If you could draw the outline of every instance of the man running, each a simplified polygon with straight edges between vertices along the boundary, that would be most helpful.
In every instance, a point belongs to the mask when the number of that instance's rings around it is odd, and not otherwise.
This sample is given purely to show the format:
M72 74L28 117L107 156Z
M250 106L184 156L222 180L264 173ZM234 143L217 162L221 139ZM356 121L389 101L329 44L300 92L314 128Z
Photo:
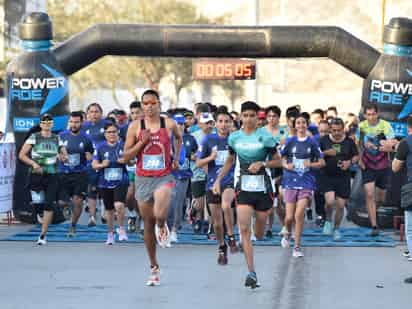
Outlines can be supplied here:
M229 147L229 154L225 163L214 184L213 188L214 194L222 194L221 183L223 179L231 170L236 158L239 160L240 168L240 175L239 180L236 184L237 198L237 212L238 224L241 236L243 249L248 269L245 286L253 289L259 286L255 269L251 236L251 222L254 212L256 217L255 230L255 235L258 240L264 238L264 231L269 212L272 207L273 201L273 192L270 178L265 169L268 168L273 168L281 166L281 161L276 151L276 142L273 136L262 130L258 130L258 121L257 114L260 108L255 102L248 101L241 104L241 117L243 126L240 130L230 134L228 141ZM266 160L270 157L269 161Z
M228 263L227 252L227 246L225 242L224 235L223 217L226 224L229 246L232 253L238 252L233 230L233 215L231 206L235 197L234 184L234 164L227 175L221 180L220 187L221 194L215 194L212 189L218 175L228 156L228 138L231 126L231 119L229 114L224 111L218 111L216 115L216 125L217 133L210 134L205 137L199 149L196 163L198 167L202 167L207 166L207 185L206 192L207 200L211 213L213 226L219 246L218 251L218 264L225 265Z
M60 190L59 191L59 200L68 206L71 198L73 205L73 209L70 227L67 236L70 237L74 237L76 232L76 225L81 215L83 206L83 202L87 194L88 180L87 176L88 162L92 160L92 156L94 149L91 141L85 134L80 131L83 120L82 112L72 112L69 119L69 130L60 133L60 139L67 151L68 155L68 160L64 162L59 161L58 165Z
M346 136L344 128L344 121L340 118L334 118L331 122L331 134L325 136L320 139L320 146L325 158L326 166L322 168L319 176L320 182L320 191L324 193L326 204L325 202L326 220L323 229L323 234L328 235L332 235L332 219L333 206L336 202L335 220L333 230L333 239L336 241L341 239L341 234L339 230L340 224L342 220L347 199L350 197L351 186L351 182L350 166L357 163L359 158L357 148L355 142L350 138Z
M141 215L144 221L144 239L150 262L151 273L147 285L151 286L160 285L160 270L156 255L156 239L161 247L166 247L170 242L170 234L166 223L172 190L174 186L174 179L171 173L173 169L178 168L182 138L175 121L169 118L160 117L160 101L158 93L154 90L147 90L143 93L141 101L144 115L143 119L134 121L129 127L126 140L124 158L128 161L137 157L136 180L136 197ZM174 159L172 155L171 134L174 136Z

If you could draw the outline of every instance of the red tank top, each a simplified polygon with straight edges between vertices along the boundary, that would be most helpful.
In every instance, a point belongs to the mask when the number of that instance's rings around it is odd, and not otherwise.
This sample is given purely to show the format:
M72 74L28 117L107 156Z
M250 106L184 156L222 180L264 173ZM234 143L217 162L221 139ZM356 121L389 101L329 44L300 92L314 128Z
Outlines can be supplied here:
M136 174L137 176L154 177L162 177L170 174L172 170L171 143L168 131L166 128L164 117L160 117L160 129L156 132L150 134L150 140L143 149L137 156ZM141 121L141 130L138 137L138 141L141 140L142 129L143 130L147 129L143 118Z

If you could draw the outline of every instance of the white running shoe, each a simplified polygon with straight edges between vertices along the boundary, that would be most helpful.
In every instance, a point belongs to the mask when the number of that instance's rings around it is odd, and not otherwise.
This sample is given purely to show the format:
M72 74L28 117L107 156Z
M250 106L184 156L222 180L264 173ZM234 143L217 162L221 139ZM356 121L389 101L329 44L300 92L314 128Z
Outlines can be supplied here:
M109 232L107 235L106 245L113 245L115 243L115 239L114 234L113 232Z
M164 228L165 226L166 233L162 235L160 233L160 229L156 223L155 227L155 231L156 239L160 247L164 248L172 246L169 244L171 243L170 238L170 233L167 225L165 222Z
M42 240L40 237L40 235L37 241L37 245L46 245L47 243L46 237L44 236Z
M282 226L282 228L280 232L277 234L280 236L284 236L288 234L288 230L287 230L286 226Z
M128 241L128 237L124 227L119 227L121 228L116 229L116 234L117 232L118 236L119 241Z
M412 256L409 256L407 259L407 260L412 262Z
M290 247L289 236L288 238L288 233L287 233L282 237L281 242L281 247L284 248L288 248Z
M177 243L178 241L178 239L176 231L172 231L170 237L170 242L173 243Z
M292 256L296 258L303 257L304 257L304 255L300 247L296 247L293 249L293 253Z
M146 283L147 286L159 286L160 284L160 270L158 266L151 268L151 273Z
M257 239L254 233L252 234L251 235L250 240L253 241L257 241Z

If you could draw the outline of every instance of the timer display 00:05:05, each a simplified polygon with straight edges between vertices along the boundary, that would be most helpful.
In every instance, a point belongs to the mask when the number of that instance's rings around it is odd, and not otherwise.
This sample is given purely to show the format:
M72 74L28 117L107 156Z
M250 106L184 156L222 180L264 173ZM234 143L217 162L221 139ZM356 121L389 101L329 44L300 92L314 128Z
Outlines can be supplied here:
M256 65L254 61L240 60L200 60L196 61L193 61L192 67L193 73L193 78L197 80L225 80L223 79L232 80L254 80L256 73Z

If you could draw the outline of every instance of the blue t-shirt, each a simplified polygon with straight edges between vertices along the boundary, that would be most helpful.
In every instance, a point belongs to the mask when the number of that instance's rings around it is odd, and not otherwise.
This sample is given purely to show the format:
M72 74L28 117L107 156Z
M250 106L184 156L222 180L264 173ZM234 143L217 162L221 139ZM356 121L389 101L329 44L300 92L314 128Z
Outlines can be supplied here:
M125 125L121 126L120 125L119 132L119 136L121 140L125 142L127 135L128 128L130 123L126 123Z
M93 156L93 160L97 160L101 163L105 160L109 160L111 164L107 167L98 171L98 188L114 188L120 185L129 185L128 173L125 164L121 164L116 161L123 156L124 142L120 141L113 145L109 145L106 141L99 144L96 149Z
M312 137L307 137L302 140L298 139L295 135L288 139L283 147L282 146L281 153L282 157L286 159L288 163L293 163L295 167L293 171L285 169L283 170L282 187L286 189L304 189L315 190L316 186L316 183L314 170L304 167L304 161L309 160L315 162L324 156L323 155L317 142Z
M175 178L181 180L191 178L193 174L191 169L190 166L191 155L196 152L198 147L195 139L191 134L187 133L185 133L182 138L183 138L183 146L181 149L180 153L179 166L178 170L174 170L172 173Z
M92 142L95 149L97 145L102 142L105 141L104 132L104 126L110 121L103 119L94 124L90 121L86 121L83 123L81 131L85 133L89 138Z
M208 163L207 186L207 190L211 190L216 179L228 156L229 152L228 137L221 137L217 134L209 134L203 139L202 144L197 154L197 158L203 159L211 155L211 154L215 149L218 153L215 160ZM221 181L221 186L233 186L234 180L234 163L229 172Z
M83 133L81 132L75 136L71 131L67 130L60 133L59 136L63 146L66 148L68 155L68 162L63 162L59 161L58 166L59 173L79 173L87 171L89 165L86 156L86 152L93 154L94 151L92 143L88 137Z

